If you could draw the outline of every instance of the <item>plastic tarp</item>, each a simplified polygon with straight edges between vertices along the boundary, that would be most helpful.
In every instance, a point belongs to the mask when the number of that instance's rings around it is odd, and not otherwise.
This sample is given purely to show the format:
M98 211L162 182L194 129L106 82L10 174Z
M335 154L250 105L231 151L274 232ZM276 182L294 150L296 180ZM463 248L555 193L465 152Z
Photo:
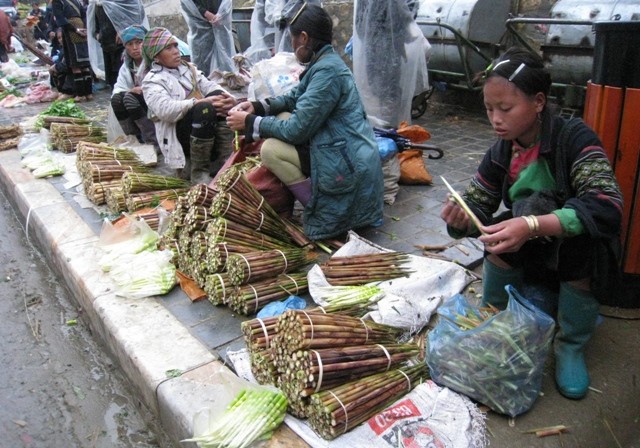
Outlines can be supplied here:
M191 61L208 77L215 70L223 72L236 72L233 60L235 52L232 30L232 0L223 0L217 12L221 20L215 24L210 23L203 17L195 4L192 0L180 0L181 10L189 29L187 41L191 50Z
M142 25L149 29L149 23L143 6L140 0L89 0L89 4L87 10L87 28L89 55L92 68L97 77L105 80L103 53L100 44L95 38L96 21L95 16L96 5L102 6L117 32L119 32L131 25Z
M271 58L275 44L275 36L277 29L277 25L275 17L279 17L284 4L284 0L256 0L254 8L251 16L250 27L250 45L243 53L246 58L253 64L265 59Z
M417 24L406 0L391 0L384 2L372 0L354 0L353 62L354 77L368 116L374 126L398 128L402 121L411 122L411 99L417 94L429 90L427 64L432 48Z

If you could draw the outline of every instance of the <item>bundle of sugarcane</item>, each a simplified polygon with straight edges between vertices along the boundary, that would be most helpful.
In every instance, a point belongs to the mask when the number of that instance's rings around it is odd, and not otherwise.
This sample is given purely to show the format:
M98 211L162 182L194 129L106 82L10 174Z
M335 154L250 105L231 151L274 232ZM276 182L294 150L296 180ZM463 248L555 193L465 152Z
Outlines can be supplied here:
M317 254L304 249L273 249L275 250L257 251L241 254L231 254L227 259L226 265L232 284L236 286L260 280L296 270L313 261Z
M130 194L125 198L126 202L126 207L129 212L132 212L139 209L149 207L155 207L159 205L161 201L168 199L175 199L188 193L189 189L185 188L180 188L176 189L171 189L165 190L134 193Z
M288 310L279 317L276 328L276 334L271 342L276 356L276 365L279 361L277 358L281 357L286 360L290 354L302 349L315 349L367 344L383 344L396 343L403 333L401 329L367 320L336 313L329 314L300 310Z
M118 214L121 212L126 210L126 201L125 194L121 186L118 187L110 188L105 191L105 198L107 206L111 214Z
M132 150L128 148L123 148L112 146L106 143L95 143L82 141L78 143L76 151L76 163L88 160L96 161L101 160L116 160L120 162L134 161L142 164L137 154Z
M106 203L106 191L115 188L121 188L121 183L119 179L112 180L100 182L87 182L84 186L85 196L86 194L87 198L97 205L101 205Z
M43 127L50 129L53 124L59 124L86 125L90 124L91 120L85 118L81 118L62 116L56 116L42 115Z
M278 365L279 361L276 357L276 369L282 377L282 383L286 385L285 391L290 403L304 397L308 397L315 393L335 387L357 379L377 373L385 372L399 367L404 363L420 354L420 347L415 344L378 344L374 345L364 345L350 346L313 350L300 350L291 355L284 366Z
M257 211L262 212L276 223L276 232L271 235L295 242L298 246L303 247L311 244L311 242L304 234L301 228L289 220L283 220L268 203L253 185L247 179L240 170L229 169L222 174L218 179L215 186L222 192L231 193L241 201L254 206ZM280 236L282 229L286 238Z
M196 184L190 188L186 200L187 207L202 206L209 208L213 199L217 193L214 189L210 188L204 184Z
M424 362L412 367L406 367L365 377L312 395L307 409L310 426L324 439L331 440L343 434L366 421L409 392L417 385L429 379L429 371Z
M328 282L332 285L338 285L342 286L351 285L360 285L372 282L378 282L400 277L408 277L413 271L401 265L407 262L409 257L407 254L398 252L382 252L382 253L336 257L332 257L320 266Z
M210 274L206 277L206 281L203 289L207 293L208 299L213 305L218 305L225 304L230 296L231 292L234 288L231 284L229 278L228 273L224 272Z
M129 173L125 173L122 177L123 188L126 195L140 192L162 190L172 189L189 188L190 184L188 181L174 177L152 174L131 172Z
M228 301L229 307L238 314L244 315L255 314L269 303L280 300L292 295L297 295L305 293L308 289L308 283L306 273L297 272L293 272L289 274L283 274L273 278L269 278L258 282L254 282L234 288Z
M76 145L81 141L98 143L99 142L106 142L106 131L104 127L91 124L77 124L59 123L58 122L50 124L50 137L53 147L65 153L70 153L76 151Z
M212 201L211 210L212 215L219 217L224 217L235 222L242 224L252 229L285 241L292 241L288 233L283 221L279 217L275 218L271 215L257 208L254 204L247 202L240 197L230 192L219 192Z

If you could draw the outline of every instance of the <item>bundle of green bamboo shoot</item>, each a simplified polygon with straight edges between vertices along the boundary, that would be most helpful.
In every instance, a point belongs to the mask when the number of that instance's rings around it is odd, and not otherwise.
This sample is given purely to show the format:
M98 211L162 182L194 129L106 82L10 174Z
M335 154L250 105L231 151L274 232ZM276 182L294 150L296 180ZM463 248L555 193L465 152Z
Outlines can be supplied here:
M130 149L114 147L104 143L97 143L82 141L77 144L76 159L76 166L82 179L85 195L94 203L98 205L106 203L107 191L113 188L122 188L121 179L123 174L128 171L147 172L148 170L136 154Z
M274 278L268 278L262 281L252 283L235 287L231 292L228 302L229 307L238 314L244 315L255 314L267 305L275 301L284 299L292 295L300 295L305 293L308 289L307 275L303 272L292 272L288 274L282 274Z
M308 409L309 424L324 439L331 440L345 433L369 419L406 394L419 384L429 379L429 373L425 363L420 363L411 367L404 367L394 370L365 377L312 395Z
M82 141L95 143L106 142L107 135L105 127L92 124L72 124L55 122L50 124L50 138L53 147L65 153L71 153L76 151L77 144Z
M295 364L300 360L307 357L306 353L322 349L343 348L356 345L395 344L401 336L402 331L396 328L361 319L339 314L326 314L319 312L309 312L302 310L289 310L280 316L276 325L276 333L270 340L272 355L277 374L277 386L282 389L289 401L289 409L292 414L300 418L308 417L309 395L303 395L299 384L291 381L292 376L303 376L309 377L309 372L302 370L291 373L291 361L298 368L301 363ZM348 376L348 372L342 371L343 376Z
M196 442L201 448L244 448L252 445L255 441L269 439L284 419L287 406L286 398L277 390L259 389L243 389L234 399L224 412L208 430L206 434L188 439L182 442Z
M153 174L133 172L123 173L122 180L122 185L125 195L129 195L134 193L163 190L189 188L190 184L188 181L174 177Z
M282 250L278 249L257 251L240 254L232 254L228 256L226 266L232 284L236 286L272 277L297 270L310 263L315 260L317 254L306 249L300 248Z
M133 213L134 211L149 207L157 207L162 201L169 200L175 200L181 196L185 195L189 192L189 188L177 188L173 189L133 193L125 197L126 210Z
M332 257L320 266L327 281L332 285L346 286L349 285L360 285L372 282L379 282L401 277L407 277L413 272L405 266L410 257L407 254L399 252L383 252L381 253Z

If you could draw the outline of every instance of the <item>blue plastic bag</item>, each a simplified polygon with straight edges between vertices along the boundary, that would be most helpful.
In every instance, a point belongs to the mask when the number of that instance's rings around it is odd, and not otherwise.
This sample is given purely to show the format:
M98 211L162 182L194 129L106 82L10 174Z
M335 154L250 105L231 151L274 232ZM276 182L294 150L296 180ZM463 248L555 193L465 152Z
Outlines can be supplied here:
M282 301L277 301L269 303L265 307L261 309L257 315L258 318L262 318L276 316L283 314L286 311L290 309L303 309L307 306L305 300L297 296L291 295L286 300Z
M427 361L433 381L470 397L496 411L513 417L529 410L537 398L541 389L543 369L553 337L555 323L551 317L535 307L509 284L506 288L509 295L508 306L473 329L462 330L455 322L457 317L478 315L478 308L469 304L463 295L456 295L443 304L437 311L440 319L434 330L429 333Z
M376 136L375 138L378 144L379 152L381 161L385 161L396 155L398 152L398 147L395 141L392 138Z

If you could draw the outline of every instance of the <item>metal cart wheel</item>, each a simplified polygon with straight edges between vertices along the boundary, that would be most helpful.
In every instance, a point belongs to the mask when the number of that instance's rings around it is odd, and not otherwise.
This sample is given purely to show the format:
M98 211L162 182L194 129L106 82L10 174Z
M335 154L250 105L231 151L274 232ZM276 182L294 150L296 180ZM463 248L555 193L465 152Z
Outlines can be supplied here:
M411 110L411 118L415 119L419 118L426 112L428 104L428 100L432 94L434 90L433 86L431 86L430 89L417 95L413 97L412 101Z

